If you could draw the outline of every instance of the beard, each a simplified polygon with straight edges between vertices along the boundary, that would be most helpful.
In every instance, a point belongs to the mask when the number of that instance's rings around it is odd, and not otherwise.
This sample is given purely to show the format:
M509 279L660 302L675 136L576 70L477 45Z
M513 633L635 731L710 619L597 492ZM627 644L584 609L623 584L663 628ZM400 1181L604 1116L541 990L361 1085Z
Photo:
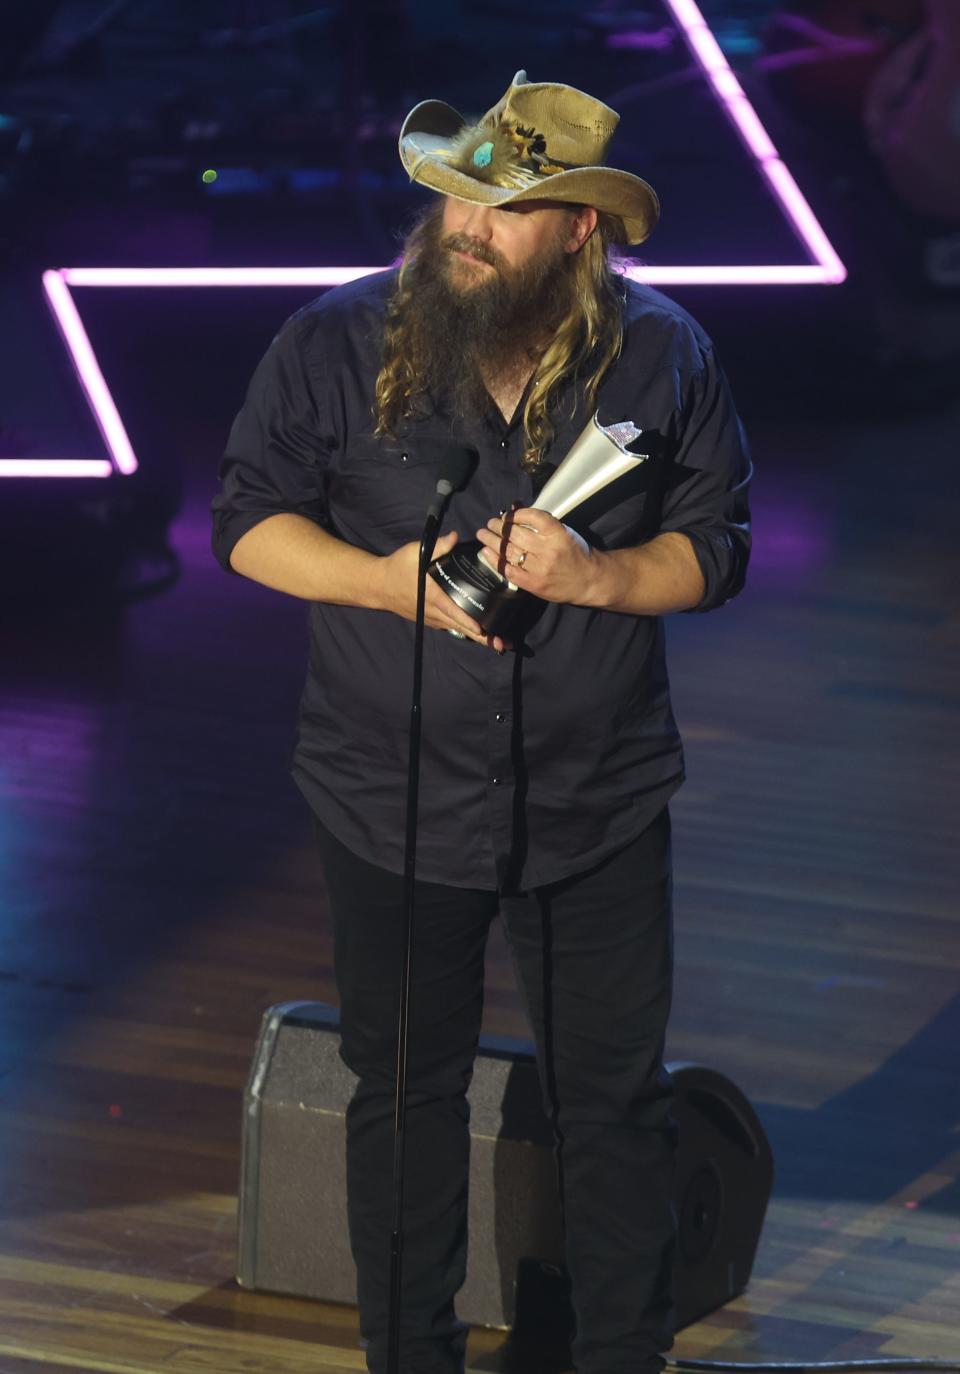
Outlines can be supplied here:
M443 235L441 205L432 207L407 239L404 252L411 291L403 327L408 339L408 356L415 361L418 385L433 402L443 400L458 417L477 415L490 402L486 382L530 373L556 328L575 306L574 255L565 252L560 233L537 258L519 268L512 265L495 248L459 233ZM468 252L475 262L459 256Z

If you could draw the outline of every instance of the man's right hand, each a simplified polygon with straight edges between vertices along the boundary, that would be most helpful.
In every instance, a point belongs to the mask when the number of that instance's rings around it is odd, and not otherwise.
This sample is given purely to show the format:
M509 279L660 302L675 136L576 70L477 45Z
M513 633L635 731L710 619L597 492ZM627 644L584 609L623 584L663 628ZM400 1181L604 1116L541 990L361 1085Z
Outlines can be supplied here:
M383 608L412 621L416 619L416 595L419 558L419 542L413 541L378 560L377 578L379 586L378 604ZM430 576L426 578L425 624L436 629L457 631L475 642L502 652L510 646L500 636L486 636L479 624L458 607ZM456 544L458 536L454 530L437 539L432 554L433 561L448 553Z
M232 550L230 561L235 571L264 585L307 600L390 611L411 621L415 620L419 544L413 541L382 557L344 542L311 520L293 512L281 512L265 519L241 536ZM429 576L426 582L425 623L435 629L458 631L475 642L502 652L512 646L498 636L485 636L477 622L465 614ZM433 551L434 559L448 553L458 541L455 531L437 539Z

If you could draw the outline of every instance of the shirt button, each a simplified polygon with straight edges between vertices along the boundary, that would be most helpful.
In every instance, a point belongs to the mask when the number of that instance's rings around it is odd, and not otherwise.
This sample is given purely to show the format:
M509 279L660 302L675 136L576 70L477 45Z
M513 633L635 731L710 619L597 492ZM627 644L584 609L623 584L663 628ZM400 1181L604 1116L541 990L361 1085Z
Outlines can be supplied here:
M408 453L401 453L401 462L406 463L408 460Z
M508 442L505 438L500 441L500 447L505 450L508 446Z
M499 786L501 781L499 777L494 777L492 780L492 786Z
M495 721L498 723L503 723L506 718L503 713L497 712L495 715Z

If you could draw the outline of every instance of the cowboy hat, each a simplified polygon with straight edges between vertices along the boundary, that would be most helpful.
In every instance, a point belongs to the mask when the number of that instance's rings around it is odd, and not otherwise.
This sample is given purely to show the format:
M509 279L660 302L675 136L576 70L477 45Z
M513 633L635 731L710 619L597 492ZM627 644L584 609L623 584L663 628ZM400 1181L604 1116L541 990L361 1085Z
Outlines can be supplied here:
M400 158L411 179L453 198L495 207L539 198L590 206L620 218L624 227L624 242L640 243L651 234L659 216L659 201L653 189L637 175L601 165L620 116L604 103L570 86L547 82L531 83L523 70L517 72L503 98L472 126L451 106L436 100L421 102L408 114L399 136Z

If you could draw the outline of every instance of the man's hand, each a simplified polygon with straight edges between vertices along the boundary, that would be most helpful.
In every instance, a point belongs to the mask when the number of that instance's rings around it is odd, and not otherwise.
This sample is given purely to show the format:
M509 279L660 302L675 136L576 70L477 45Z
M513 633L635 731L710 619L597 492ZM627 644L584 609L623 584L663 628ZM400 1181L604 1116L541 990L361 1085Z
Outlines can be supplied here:
M485 547L481 555L483 561L518 586L547 601L578 604L591 604L594 585L599 579L601 555L592 550L576 532L542 510L521 508L490 520L485 528L477 531L477 537Z
M416 594L419 553L419 542L411 542L378 560L377 575L378 590L377 605L411 621L416 619ZM468 615L428 576L426 580L425 607L425 625L442 630L455 630L477 643L488 646L502 653L509 645L500 636L487 636L477 622ZM436 540L432 555L433 561L448 553L457 542L457 533L452 531Z
M633 614L658 616L699 607L707 586L690 538L681 531L663 532L641 545L606 551L594 550L575 532L544 511L522 508L490 521L476 536L484 546L480 557L516 585L546 600Z

